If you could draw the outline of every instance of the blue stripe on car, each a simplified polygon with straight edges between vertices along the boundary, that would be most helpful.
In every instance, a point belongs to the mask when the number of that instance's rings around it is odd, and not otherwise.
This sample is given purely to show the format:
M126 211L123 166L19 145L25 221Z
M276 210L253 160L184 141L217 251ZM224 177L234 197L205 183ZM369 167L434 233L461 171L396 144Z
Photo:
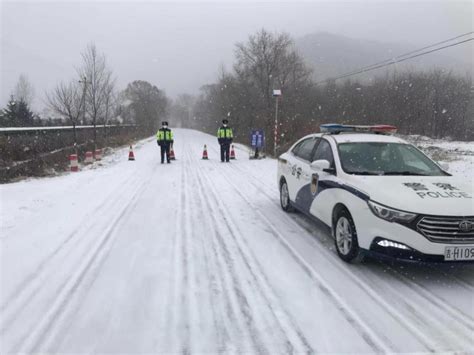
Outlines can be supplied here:
M366 194L350 186L332 181L328 180L318 180L318 188L316 194L312 194L311 189L311 184L309 183L303 186L298 192L295 201L295 206L303 212L308 213L312 204L316 196L322 191L327 189L336 188L342 189L349 192L365 201L369 201L369 196Z

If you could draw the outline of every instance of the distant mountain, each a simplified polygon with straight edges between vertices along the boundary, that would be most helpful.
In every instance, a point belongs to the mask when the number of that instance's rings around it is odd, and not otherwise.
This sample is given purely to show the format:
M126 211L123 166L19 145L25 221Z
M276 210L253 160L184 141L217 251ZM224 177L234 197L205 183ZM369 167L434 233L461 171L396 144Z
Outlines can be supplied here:
M317 33L306 35L295 40L296 48L314 70L314 76L318 80L339 75L418 49L424 45L416 46L401 44L380 42L353 38L327 33ZM435 67L451 70L461 73L472 72L472 44L466 44L406 61L401 63L383 68L364 74L351 77L355 79L362 79L384 74L388 70L422 69L426 70Z

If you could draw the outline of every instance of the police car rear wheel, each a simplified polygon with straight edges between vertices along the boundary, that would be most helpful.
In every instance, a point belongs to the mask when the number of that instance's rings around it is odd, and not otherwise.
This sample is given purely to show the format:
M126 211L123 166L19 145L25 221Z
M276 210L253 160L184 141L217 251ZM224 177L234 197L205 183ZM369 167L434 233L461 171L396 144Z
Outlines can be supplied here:
M283 181L280 186L280 200L281 206L284 211L288 212L292 211L292 208L289 197L288 185L287 185L286 181Z
M363 256L360 251L358 243L356 230L355 225L352 218L347 210L341 210L338 214L336 220L334 231L335 242L336 250L338 254L341 259L347 262L360 262L363 260Z

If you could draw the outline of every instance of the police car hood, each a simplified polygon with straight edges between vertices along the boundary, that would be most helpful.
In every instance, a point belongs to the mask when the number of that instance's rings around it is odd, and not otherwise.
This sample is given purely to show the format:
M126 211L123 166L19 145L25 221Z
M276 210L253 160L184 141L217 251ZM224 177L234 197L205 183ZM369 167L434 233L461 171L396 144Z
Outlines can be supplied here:
M346 181L348 185L368 195L370 199L381 204L398 209L419 214L455 216L474 216L474 194L472 181L451 176L370 176L350 175Z

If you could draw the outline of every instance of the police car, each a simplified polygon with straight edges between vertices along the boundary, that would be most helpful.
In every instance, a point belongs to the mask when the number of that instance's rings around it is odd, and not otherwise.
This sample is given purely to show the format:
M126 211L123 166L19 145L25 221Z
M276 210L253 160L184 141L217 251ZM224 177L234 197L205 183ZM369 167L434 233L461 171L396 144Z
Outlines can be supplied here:
M452 176L414 146L390 134L396 133L396 127L387 125L367 126L356 126L328 124L321 126L321 133L309 135L299 140L285 153L278 158L278 182L281 206L284 211L298 210L328 226L335 240L336 250L340 258L347 262L361 261L366 255L387 256L391 258L439 262L450 261L474 261L474 215L473 182Z

